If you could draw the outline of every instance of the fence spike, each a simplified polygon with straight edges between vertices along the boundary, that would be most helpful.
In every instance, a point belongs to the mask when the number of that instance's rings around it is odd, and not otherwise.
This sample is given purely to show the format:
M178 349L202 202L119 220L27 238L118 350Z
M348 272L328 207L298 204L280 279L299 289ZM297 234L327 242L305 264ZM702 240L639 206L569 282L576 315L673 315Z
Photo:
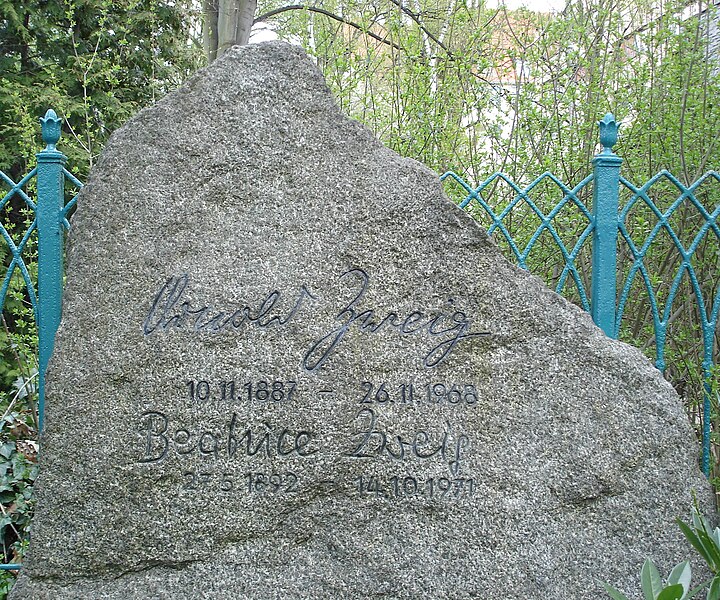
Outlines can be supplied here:
M45 150L55 150L57 144L61 136L61 127L62 119L58 118L56 112L52 109L48 109L44 117L40 117L42 138L47 145Z
M37 162L37 207L36 212L38 239L38 299L39 377L38 412L39 416L39 425L42 430L44 419L45 371L54 346L54 337L60 321L63 280L63 238L62 213L64 206L64 167L66 160L65 154L55 149L55 145L60 138L60 128L62 120L50 108L41 120L43 141L48 145L44 150L36 154Z
M600 142L603 147L603 154L614 154L612 149L617 142L618 136L618 132L620 125L616 120L613 114L608 112L598 123L600 131Z
M616 319L617 285L616 278L619 190L620 167L623 159L613 152L612 148L617 141L618 125L613 115L609 113L599 122L600 140L604 149L592 160L594 173L593 198L593 216L594 222L592 246L591 314L594 322L611 338L617 338Z

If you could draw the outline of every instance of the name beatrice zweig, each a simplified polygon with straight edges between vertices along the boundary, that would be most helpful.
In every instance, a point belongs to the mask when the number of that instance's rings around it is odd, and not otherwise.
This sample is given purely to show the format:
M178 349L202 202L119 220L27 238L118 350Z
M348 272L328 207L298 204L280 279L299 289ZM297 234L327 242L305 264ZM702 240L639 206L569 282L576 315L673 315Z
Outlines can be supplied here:
M337 310L331 330L312 343L302 358L302 366L307 371L314 372L328 361L351 329L370 335L385 335L393 333L402 336L421 336L430 340L429 347L423 358L423 366L430 368L438 366L461 344L477 338L491 336L489 332L473 332L473 320L460 310L411 310L405 313L392 310L384 313L362 301L370 285L370 275L362 268L351 268L337 278L337 286L355 294L351 301ZM191 284L189 275L170 276L161 286L154 298L143 324L143 331L147 336L161 332L183 331L221 333L251 327L261 328L282 327L311 311L311 305L322 300L318 294L314 294L304 285L293 295L290 303L284 302L282 293L275 289L256 302L226 307L218 307L202 303L194 304L186 297Z

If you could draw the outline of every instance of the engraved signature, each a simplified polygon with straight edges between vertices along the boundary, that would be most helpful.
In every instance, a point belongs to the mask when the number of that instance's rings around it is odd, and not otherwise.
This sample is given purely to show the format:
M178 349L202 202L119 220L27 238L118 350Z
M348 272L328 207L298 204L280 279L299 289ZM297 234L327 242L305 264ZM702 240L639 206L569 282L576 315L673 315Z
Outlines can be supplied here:
M282 326L290 322L300 310L305 300L315 298L303 285L291 309L284 314L278 305L283 295L277 289L269 293L257 306L253 307L247 304L239 307L214 310L212 306L193 307L189 301L182 299L189 285L189 276L185 274L181 276L173 276L168 279L157 294L143 324L143 332L147 335L157 331L182 330L220 332L232 329L237 330L247 323L263 329L275 325Z
M391 310L383 315L374 307L361 306L370 282L369 274L361 268L352 268L341 275L337 281L355 294L352 300L338 311L334 318L337 325L329 332L313 342L300 362L306 371L313 372L319 369L333 354L351 329L363 334L374 335L392 331L401 336L423 335L437 342L423 355L423 365L429 368L435 367L445 360L461 342L478 338L490 336L490 332L471 332L473 321L461 310L435 311L413 310L403 314ZM168 331L180 331L218 333L250 326L265 329L273 326L282 327L297 318L306 305L320 299L303 285L288 305L280 291L274 289L258 302L217 309L210 305L195 306L185 297L190 281L189 275L172 276L164 283L155 297L143 323L144 335Z

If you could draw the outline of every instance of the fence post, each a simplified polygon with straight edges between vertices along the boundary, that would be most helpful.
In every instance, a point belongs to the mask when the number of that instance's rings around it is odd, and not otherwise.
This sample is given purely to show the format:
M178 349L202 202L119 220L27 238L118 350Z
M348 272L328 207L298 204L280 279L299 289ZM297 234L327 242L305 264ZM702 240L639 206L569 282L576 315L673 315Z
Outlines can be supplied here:
M54 337L60 321L63 269L63 240L62 213L64 206L64 175L63 171L66 160L66 156L55 148L61 134L61 121L53 110L49 109L41 120L42 138L47 145L45 149L36 154L37 162L37 197L36 212L38 239L38 309L39 377L38 410L40 430L43 426L44 414L45 371L54 346Z
M592 256L591 313L594 322L611 338L617 338L616 323L616 282L619 187L620 167L623 160L611 150L616 143L619 126L611 113L607 113L599 123L600 139L603 149L592 161L594 173L593 212L595 226L593 232Z

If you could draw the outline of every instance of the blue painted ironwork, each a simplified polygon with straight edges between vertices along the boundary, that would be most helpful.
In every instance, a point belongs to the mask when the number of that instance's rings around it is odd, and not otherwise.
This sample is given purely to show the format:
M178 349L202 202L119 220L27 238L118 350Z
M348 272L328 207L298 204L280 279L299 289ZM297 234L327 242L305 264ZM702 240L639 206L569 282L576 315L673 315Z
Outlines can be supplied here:
M41 301L37 314L39 349L39 388L38 401L39 425L42 430L44 410L45 371L54 346L54 337L60 321L63 280L64 196L65 169L66 157L55 148L61 134L60 126L61 121L51 108L41 120L43 141L47 144L46 148L37 154L37 180L38 200L36 213L38 236L38 294Z
M592 297L591 314L595 323L610 337L616 337L617 333L615 328L616 314L616 289L619 181L622 159L611 150L617 141L619 127L613 115L609 113L599 122L600 130L600 140L603 147L602 152L593 159L594 176L593 197L593 218L594 224L592 245Z
M8 186L9 190L0 202L1 212L14 196L20 197L34 216L19 242L15 242L6 227L0 222L0 234L10 253L10 262L0 282L0 308L4 307L14 274L19 272L32 307L38 332L38 423L42 430L44 415L45 370L53 349L55 333L60 321L63 278L63 252L64 230L69 228L68 215L75 205L76 197L65 204L65 181L80 190L84 185L65 168L66 156L55 148L61 136L61 120L51 108L40 121L42 138L46 145L45 149L36 154L37 165L17 183L0 170L0 180ZM33 236L37 236L37 282L33 277L23 256ZM31 182L35 183L37 191L37 203L33 202L26 190Z
M38 307L37 297L33 283L26 264L23 259L23 253L32 235L36 230L38 220L34 219L23 236L20 243L16 245L6 228L0 222L0 233L6 245L10 251L11 260L0 287L0 307L4 307L11 281L16 269L20 271L37 321ZM0 211L2 211L8 203L15 195L20 196L28 208L35 212L36 206L23 189L35 176L37 172L36 167L16 184L0 170L0 179L10 187L0 203Z
M699 187L708 182L720 183L720 175L712 170L687 187L667 171L660 172L639 188L620 175L622 159L612 151L618 137L618 124L613 115L608 113L599 123L602 150L593 160L593 173L571 188L550 173L544 173L523 188L503 173L494 173L474 188L453 171L441 175L441 181L458 185L464 196L459 202L459 206L466 209L480 208L481 223L488 217L487 231L508 244L508 256L522 268L528 269L528 259L543 232L549 232L564 262L563 270L554 288L557 292L567 294L566 283L569 274L577 287L579 304L592 315L593 320L609 337L617 338L634 279L640 274L649 299L654 327L657 369L664 371L666 366L665 355L668 325L671 321L672 307L684 276L688 276L700 317L703 346L702 370L704 379L702 450L702 469L707 476L710 471L711 378L718 362L713 353L713 340L717 329L720 309L720 287L714 292L714 303L709 307L709 298L705 298L691 259L707 235L714 234L720 243L719 205L709 212L695 196ZM653 242L662 230L669 235L682 262L673 280L662 311L649 273L644 261ZM704 221L688 247L684 247L669 221L672 215L689 201ZM572 205L587 223L570 250L563 242L553 221L566 205ZM508 218L524 204L540 222L525 247L521 248L507 225ZM640 247L635 244L629 232L628 222L631 211L640 202L644 203L658 220ZM547 214L540 209L532 194L543 181L552 181L561 193L561 199ZM660 210L650 197L649 190L662 180L672 183L679 195L665 211ZM591 299L589 303L577 260L585 244L591 235ZM624 242L629 247L631 261L618 298L618 241ZM489 198L498 182L507 185L515 195L503 209L495 208ZM582 202L581 195L592 184L592 211ZM630 192L630 200L620 208L620 192Z
M521 268L527 269L529 256L544 231L548 232L556 244L563 258L564 265L556 286L556 292L562 293L569 275L578 289L581 304L585 310L590 311L590 307L585 286L575 263L584 243L593 231L593 216L578 195L594 180L591 174L571 189L550 172L544 173L522 189L505 174L497 172L491 175L475 188L471 187L463 178L453 172L447 172L441 176L441 182L450 179L460 185L467 195L458 205L462 208L467 208L474 200L491 220L491 224L487 228L488 234L493 235L498 230L508 244L513 257ZM519 248L511 233L503 221L523 202L531 209L541 223L523 249ZM566 246L552 222L568 204L573 204L588 221L588 224L570 251ZM555 184L562 193L561 199L547 215L532 199L531 193L546 180ZM502 181L516 193L514 199L498 213L490 205L484 196L497 181Z
M702 368L705 382L703 404L703 453L702 464L704 472L708 475L710 467L711 378L715 362L713 355L713 338L718 325L718 314L720 310L720 288L714 293L714 305L708 306L710 298L705 298L694 267L691 261L699 246L711 231L720 242L720 228L718 224L719 204L711 214L695 196L697 189L709 180L720 184L720 175L714 171L708 172L687 187L665 169L638 188L624 178L620 178L620 184L633 195L619 213L618 224L620 234L630 250L633 261L626 278L620 295L614 331L617 335L634 280L639 272L648 295L655 333L656 367L663 372L666 366L665 353L668 326L671 321L672 307L684 276L688 276L698 310L703 340L703 357ZM673 280L662 313L644 260L652 244L661 232L667 233L681 259L681 263ZM689 247L685 247L668 220L689 201L704 221ZM628 217L632 209L640 202L650 209L657 221L640 248L635 243L627 228ZM665 211L661 211L649 195L650 189L660 181L668 181L680 194Z

